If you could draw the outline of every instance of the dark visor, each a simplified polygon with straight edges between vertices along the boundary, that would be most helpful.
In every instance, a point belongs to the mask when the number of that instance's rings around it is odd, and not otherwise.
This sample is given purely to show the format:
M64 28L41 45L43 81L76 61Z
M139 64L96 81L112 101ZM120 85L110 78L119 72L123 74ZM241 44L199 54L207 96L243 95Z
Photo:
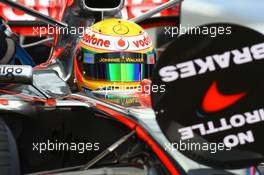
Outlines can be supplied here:
M101 80L107 81L126 82L140 81L145 78L149 78L151 75L155 61L155 57L154 53L148 54L135 53L123 52L112 52L110 53L99 53L95 54L85 53L83 55L83 66L84 76L86 79Z

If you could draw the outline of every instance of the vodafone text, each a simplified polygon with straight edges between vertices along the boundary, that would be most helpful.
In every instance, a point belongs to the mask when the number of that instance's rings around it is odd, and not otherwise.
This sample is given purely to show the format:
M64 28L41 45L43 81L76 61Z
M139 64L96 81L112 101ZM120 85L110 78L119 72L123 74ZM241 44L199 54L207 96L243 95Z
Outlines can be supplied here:
M90 29L88 29L85 34L81 40L82 44L83 43L87 46L99 49L111 50L112 51L129 50L134 51L146 49L150 48L153 45L149 36L146 32L144 32L138 35L136 35L132 37L125 37L115 36L105 35L97 32Z
M236 114L230 117L230 119L224 118L220 118L219 121L220 122L216 122L210 121L205 124L204 123L196 124L191 126L178 129L178 131L181 135L181 139L184 140L194 138L194 131L198 131L198 134L202 136L213 134L224 131L231 130L234 128L238 128L245 127L245 125L250 125L258 123L264 121L264 110L262 107L261 109L255 110L251 112L246 112L242 114ZM255 141L254 136L252 130L248 130L248 131L235 134L228 135L224 137L223 142L224 143L226 147L234 147L239 145L243 145L247 143L252 143Z
M98 46L110 47L111 40L109 40L102 38L98 38L95 34L89 35L90 34L85 34L83 38L84 41L90 44ZM150 45L151 44L151 40L149 36L143 36L143 38L142 39L138 39L134 41L132 41L133 45L138 48L141 46L143 47L147 45Z
M256 44L250 47L246 47L242 48L242 50L237 49L229 51L227 51L222 54L217 54L205 57L204 59L200 58L192 60L185 62L179 63L175 65L171 65L167 66L164 67L159 70L159 75L160 75L163 82L171 82L181 78L181 79L191 77L200 74L205 74L205 73L214 71L217 69L224 69L230 67L231 63L238 65L247 63L252 62L256 60L260 60L264 58L264 43L259 43L261 44Z

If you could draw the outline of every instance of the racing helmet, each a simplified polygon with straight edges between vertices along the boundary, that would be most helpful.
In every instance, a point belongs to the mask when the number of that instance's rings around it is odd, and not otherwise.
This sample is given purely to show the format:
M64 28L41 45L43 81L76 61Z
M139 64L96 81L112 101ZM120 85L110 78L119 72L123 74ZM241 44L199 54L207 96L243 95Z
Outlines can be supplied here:
M151 76L154 66L156 60L152 42L148 34L138 25L130 21L115 18L113 19L107 19L96 23L86 30L84 35L80 40L77 47L75 55L75 76L78 87L81 91L89 90L87 91L102 89L135 89L139 87L140 83L143 79L147 79Z

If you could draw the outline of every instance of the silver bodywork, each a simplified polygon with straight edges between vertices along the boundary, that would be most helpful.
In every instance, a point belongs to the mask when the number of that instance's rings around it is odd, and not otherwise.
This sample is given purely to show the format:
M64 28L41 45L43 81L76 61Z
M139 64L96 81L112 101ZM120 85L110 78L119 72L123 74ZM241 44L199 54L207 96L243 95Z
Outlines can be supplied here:
M35 70L33 76L33 83L38 89L46 95L44 95L29 85L18 86L14 89L19 89L20 93L27 96L39 98L45 100L46 96L47 96L56 100L55 105L43 107L47 108L80 107L80 106L84 107L88 110L96 104L102 105L115 111L121 113L137 123L145 129L151 136L171 158L173 158L178 165L182 167L185 172L189 174L192 170L199 169L207 169L211 170L213 175L214 171L213 168L204 166L191 160L178 151L165 150L165 145L169 142L160 129L157 123L154 111L150 108L126 107L116 104L107 102L102 98L95 98L94 96L80 93L76 94L72 94L67 83L72 76L74 67L73 62L74 49L76 44L78 41L78 36L74 36L70 42L62 38L58 44L60 46L66 45L66 43L72 46L67 50L67 54L60 58L54 60L41 70ZM0 109L4 111L10 111L28 115L33 113L37 113L39 109L38 105L28 105L33 102L25 101L18 97L13 95L2 94L0 97L8 99L9 103L6 105L0 105ZM243 168L242 170L232 171L235 174L247 174L248 170ZM225 174L226 170L217 170L217 174ZM135 18L134 21L141 21L143 17ZM175 2L167 4L169 8ZM89 9L87 10L95 11L95 9ZM77 100L70 99L69 97L76 99ZM101 11L105 11L103 8ZM93 24L91 23L87 25Z
M210 167L204 166L198 163L193 161L185 156L177 150L173 150L166 149L165 145L169 143L167 139L161 131L157 123L155 113L151 108L139 106L127 107L107 101L104 97L100 98L90 95L79 93L71 93L69 88L67 84L62 80L58 77L57 73L53 71L42 70L40 71L35 71L34 81L35 81L39 88L41 88L45 93L49 94L51 98L55 98L56 102L54 106L49 106L43 107L47 109L52 108L66 108L83 107L89 110L97 105L101 105L124 115L136 122L139 125L144 128L145 131L150 134L152 139L155 140L168 155L175 160L175 164L176 163L188 174L194 170L200 169L204 169L211 170L211 174L215 172L224 174L225 173L232 173L240 175L248 174L248 169L236 170L235 171L217 170L211 169ZM27 115L37 114L40 109L39 105L31 105L32 102L25 101L20 98L15 96L5 95L1 95L0 97L3 98L9 99L9 104L4 106L0 105L0 109L4 111L10 111ZM39 98L46 99L43 96L29 86L25 86L20 94L34 96ZM50 81L48 89L46 83L40 83L45 80L48 81L48 78ZM62 175L63 173L59 173Z

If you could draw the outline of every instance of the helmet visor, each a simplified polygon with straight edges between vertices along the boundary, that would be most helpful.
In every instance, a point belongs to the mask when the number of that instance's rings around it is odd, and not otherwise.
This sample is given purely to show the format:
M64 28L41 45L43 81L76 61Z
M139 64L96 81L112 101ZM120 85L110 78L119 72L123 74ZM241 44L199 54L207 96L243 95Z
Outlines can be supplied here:
M112 52L108 53L99 53L95 54L85 53L83 55L83 74L86 79L95 80L111 81L118 82L127 82L140 81L151 76L153 69L155 61L155 56L153 53L149 54L134 53L122 52Z

